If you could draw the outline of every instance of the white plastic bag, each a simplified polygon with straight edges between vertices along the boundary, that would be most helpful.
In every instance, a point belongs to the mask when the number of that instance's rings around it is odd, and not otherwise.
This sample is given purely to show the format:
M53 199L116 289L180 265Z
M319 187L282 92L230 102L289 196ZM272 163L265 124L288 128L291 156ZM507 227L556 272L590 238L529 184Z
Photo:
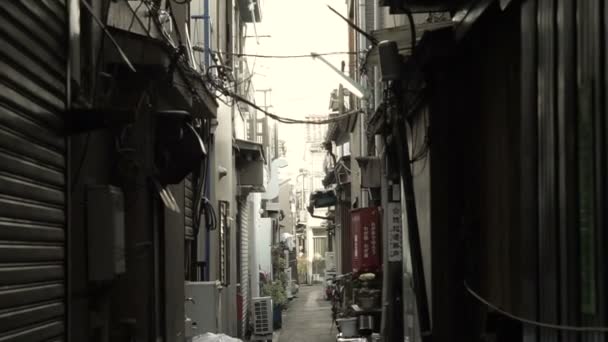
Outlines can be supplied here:
M205 333L205 334L194 337L193 342L242 342L242 340L230 337L230 336L223 334L222 334Z

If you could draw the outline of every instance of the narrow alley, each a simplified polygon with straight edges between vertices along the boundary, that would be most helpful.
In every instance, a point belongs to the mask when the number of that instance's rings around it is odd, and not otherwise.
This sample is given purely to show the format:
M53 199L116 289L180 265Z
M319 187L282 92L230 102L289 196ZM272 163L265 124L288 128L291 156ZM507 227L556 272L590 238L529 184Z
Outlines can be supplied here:
M608 342L608 0L0 0L0 342L420 342Z
M331 319L331 307L330 302L324 299L322 285L306 286L301 287L297 298L290 303L284 315L283 327L280 333L279 342L333 342L336 338L337 330Z

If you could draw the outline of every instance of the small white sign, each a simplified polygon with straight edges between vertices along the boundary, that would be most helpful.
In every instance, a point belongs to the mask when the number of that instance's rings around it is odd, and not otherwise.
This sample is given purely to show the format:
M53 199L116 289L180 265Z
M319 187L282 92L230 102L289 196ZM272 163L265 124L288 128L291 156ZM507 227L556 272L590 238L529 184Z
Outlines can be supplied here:
M401 210L401 206L399 202L389 202L387 210L388 210L388 224L388 262L398 262L402 261L402 237Z

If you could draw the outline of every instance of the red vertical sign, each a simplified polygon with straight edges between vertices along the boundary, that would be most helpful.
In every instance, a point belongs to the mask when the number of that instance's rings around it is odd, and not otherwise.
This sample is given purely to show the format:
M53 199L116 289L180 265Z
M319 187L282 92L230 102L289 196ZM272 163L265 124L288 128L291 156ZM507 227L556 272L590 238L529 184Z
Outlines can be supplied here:
M374 272L379 271L381 264L380 214L378 208L363 208L351 211L353 239L352 243L353 259L352 263L353 267L353 273Z

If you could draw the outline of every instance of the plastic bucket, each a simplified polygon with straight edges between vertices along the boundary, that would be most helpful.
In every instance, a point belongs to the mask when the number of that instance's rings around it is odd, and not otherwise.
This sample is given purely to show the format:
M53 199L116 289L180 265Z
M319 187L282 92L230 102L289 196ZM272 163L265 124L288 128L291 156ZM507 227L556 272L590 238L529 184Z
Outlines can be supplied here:
M358 335L357 326L357 319L355 318L340 318L342 319L337 319L336 321L340 328L341 333L345 337L354 337Z

